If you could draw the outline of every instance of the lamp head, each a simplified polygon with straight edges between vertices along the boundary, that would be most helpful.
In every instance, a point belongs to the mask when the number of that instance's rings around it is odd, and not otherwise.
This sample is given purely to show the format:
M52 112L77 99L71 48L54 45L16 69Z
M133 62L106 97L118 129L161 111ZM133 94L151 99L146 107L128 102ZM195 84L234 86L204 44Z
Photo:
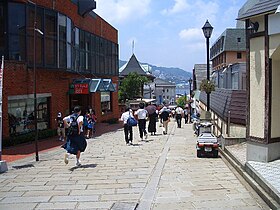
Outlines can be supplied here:
M213 30L213 28L209 22L208 23L208 19L202 28L205 38L210 38Z

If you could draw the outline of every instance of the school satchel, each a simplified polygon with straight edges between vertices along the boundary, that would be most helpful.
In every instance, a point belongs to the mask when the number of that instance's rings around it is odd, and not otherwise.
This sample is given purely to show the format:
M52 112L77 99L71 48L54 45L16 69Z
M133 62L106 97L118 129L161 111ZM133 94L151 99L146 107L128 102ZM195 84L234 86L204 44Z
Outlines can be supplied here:
M133 117L129 116L129 118L127 120L127 125L130 126L137 126L137 122L138 123L136 119Z

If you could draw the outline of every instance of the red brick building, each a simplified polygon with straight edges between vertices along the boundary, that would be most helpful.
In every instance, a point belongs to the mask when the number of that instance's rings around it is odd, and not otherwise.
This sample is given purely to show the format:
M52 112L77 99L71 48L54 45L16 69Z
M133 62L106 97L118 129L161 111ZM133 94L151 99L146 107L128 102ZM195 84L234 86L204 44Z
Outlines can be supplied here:
M118 80L118 31L112 26L92 11L95 7L95 0L65 0L61 1L41 0L12 0L6 1L0 0L0 54L5 56L3 88L3 138L7 138L13 135L19 135L34 130L34 92L36 93L38 130L56 128L55 119L59 111L64 115L69 114L75 105L80 105L84 111L89 108L94 108L99 121L104 121L119 117L117 88ZM34 69L34 57L36 64ZM34 47L36 52L34 56Z

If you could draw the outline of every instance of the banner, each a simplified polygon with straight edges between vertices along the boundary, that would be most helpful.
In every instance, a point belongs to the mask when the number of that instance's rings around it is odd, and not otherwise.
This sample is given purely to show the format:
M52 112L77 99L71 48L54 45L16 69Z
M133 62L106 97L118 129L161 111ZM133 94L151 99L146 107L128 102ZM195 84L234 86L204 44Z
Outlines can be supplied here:
M3 82L3 78L4 62L4 56L2 56L1 66L0 71L0 162L2 159L2 96Z

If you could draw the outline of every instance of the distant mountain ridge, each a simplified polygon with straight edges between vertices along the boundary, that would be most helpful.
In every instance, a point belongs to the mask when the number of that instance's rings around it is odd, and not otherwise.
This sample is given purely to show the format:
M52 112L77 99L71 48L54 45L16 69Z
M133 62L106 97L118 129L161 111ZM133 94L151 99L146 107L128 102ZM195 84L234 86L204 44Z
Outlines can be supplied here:
M152 74L157 77L171 82L174 82L175 84L188 83L188 79L193 76L191 72L188 72L180 68L174 67L158 67L158 66L146 63L142 63L140 62L141 65L148 65L152 68L151 71ZM119 60L119 67L121 67L127 63L127 61Z

